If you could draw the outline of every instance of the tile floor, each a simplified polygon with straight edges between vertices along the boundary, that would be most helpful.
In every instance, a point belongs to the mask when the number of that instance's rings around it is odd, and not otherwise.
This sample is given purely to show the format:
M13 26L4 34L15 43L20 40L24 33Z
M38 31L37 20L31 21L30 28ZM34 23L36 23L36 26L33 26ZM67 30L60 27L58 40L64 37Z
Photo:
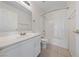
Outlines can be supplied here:
M48 44L46 49L42 49L41 53L40 53L39 57L71 57L71 55L68 50L68 49L63 48L53 45Z

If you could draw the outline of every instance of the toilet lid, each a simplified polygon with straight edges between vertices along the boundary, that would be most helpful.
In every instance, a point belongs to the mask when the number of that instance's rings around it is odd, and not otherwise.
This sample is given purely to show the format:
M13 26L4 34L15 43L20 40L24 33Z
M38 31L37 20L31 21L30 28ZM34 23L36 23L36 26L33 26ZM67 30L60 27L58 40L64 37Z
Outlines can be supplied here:
M40 39L43 41L49 41L46 39Z

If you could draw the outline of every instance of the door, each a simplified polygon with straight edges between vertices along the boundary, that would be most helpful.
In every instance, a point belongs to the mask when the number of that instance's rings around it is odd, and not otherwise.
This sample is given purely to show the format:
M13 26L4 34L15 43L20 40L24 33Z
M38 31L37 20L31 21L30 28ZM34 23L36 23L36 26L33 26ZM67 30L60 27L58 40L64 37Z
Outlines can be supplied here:
M69 21L69 48L72 55L73 56L75 56L75 52L77 51L75 51L76 45L76 41L75 34L74 29L75 31L75 13L73 13L71 17L70 16L68 23Z

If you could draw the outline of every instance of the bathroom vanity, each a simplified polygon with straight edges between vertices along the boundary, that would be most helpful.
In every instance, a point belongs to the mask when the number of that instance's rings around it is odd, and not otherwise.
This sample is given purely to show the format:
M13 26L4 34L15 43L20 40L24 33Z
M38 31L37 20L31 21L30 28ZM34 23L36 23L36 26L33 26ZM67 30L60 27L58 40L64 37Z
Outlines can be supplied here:
M24 7L24 5L20 5L23 3L19 2L12 2L6 1L8 2L4 1L6 2L0 2L0 56L3 57L1 56L10 57L35 57L39 55L41 48L41 44L40 46L41 40L40 34L36 33L31 33L33 32L29 33L28 32L25 34L20 33L22 34L20 34L16 32L10 32L13 31L17 31L15 30L20 31L29 31L27 30L32 31L31 29L32 21L32 14L31 10L27 9L29 8ZM9 32L7 33L2 33L4 32Z
M41 41L41 37L40 34L36 33L27 33L27 34L22 36L20 35L16 35L2 36L0 38L0 56L3 57L3 56L6 57L35 57L39 55L41 50L41 44L40 46Z

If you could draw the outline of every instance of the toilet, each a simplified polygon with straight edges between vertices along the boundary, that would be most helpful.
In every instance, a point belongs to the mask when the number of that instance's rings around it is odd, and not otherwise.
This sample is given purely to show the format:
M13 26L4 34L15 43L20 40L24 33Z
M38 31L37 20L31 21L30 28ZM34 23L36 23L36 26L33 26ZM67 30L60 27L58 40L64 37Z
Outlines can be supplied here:
M42 40L41 38L41 44L42 48L46 48L47 46L47 39L43 38Z
M48 39L45 38L45 30L43 30L41 37L41 48L47 48L47 45Z

